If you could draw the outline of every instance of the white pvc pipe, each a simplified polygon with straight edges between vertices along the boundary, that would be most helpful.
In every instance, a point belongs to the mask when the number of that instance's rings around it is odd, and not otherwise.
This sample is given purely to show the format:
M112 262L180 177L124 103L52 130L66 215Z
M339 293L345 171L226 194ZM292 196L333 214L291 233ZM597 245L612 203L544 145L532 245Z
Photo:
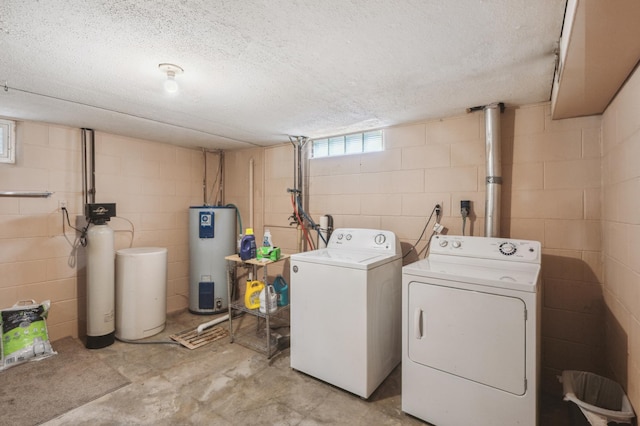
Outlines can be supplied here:
M197 335L199 335L206 329L213 326L225 321L229 319L229 315L227 314L223 316L214 320L202 324L197 327Z

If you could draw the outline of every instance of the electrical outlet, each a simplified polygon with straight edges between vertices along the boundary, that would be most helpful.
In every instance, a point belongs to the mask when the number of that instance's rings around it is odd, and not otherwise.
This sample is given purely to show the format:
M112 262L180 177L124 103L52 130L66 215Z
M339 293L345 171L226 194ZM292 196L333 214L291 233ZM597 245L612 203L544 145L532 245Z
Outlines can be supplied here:
M58 211L62 211L62 210L67 208L68 206L67 201L65 200L59 200Z
M471 201L469 200L461 200L460 203L460 213L463 218L464 218L468 217L471 213Z

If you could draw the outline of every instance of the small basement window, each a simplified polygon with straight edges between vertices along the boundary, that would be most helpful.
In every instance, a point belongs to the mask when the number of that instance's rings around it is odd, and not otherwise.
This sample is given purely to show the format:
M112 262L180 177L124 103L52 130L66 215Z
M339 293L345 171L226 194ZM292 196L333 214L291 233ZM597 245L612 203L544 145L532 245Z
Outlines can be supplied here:
M0 163L15 163L15 122L8 120L0 119Z
M374 131L337 136L321 139L316 139L312 141L312 158L316 158L354 154L361 153L383 151L383 130Z

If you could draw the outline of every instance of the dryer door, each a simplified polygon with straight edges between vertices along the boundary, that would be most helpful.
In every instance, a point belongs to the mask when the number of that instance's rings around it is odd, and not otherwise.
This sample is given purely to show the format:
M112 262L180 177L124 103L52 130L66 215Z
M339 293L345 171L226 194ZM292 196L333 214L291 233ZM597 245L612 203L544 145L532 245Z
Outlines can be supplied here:
M517 298L413 281L408 284L409 310L404 314L408 316L408 353L411 360L438 370L518 395L524 395L526 390L525 355L525 338L526 306L523 300Z

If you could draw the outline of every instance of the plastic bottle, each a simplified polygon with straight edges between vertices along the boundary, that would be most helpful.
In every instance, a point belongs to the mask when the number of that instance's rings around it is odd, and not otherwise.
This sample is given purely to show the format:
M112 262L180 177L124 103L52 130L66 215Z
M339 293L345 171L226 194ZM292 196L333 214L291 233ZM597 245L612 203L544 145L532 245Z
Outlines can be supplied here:
M265 229L264 233L263 242L263 247L273 247L272 238L271 234L269 229Z
M283 276L278 274L273 283L274 290L276 291L277 299L277 306L286 306L289 304L288 289L288 285Z
M277 296L274 287L271 285L265 285L260 292L259 299L260 306L259 307L260 312L265 313L274 313L277 309Z
M248 260L256 257L256 248L255 237L253 234L253 228L247 228L244 236L241 241L240 248L240 253L239 253L241 260Z
M245 305L247 309L255 309L261 307L260 300L260 293L264 288L264 283L260 281L254 280L247 280L246 284L245 299Z

